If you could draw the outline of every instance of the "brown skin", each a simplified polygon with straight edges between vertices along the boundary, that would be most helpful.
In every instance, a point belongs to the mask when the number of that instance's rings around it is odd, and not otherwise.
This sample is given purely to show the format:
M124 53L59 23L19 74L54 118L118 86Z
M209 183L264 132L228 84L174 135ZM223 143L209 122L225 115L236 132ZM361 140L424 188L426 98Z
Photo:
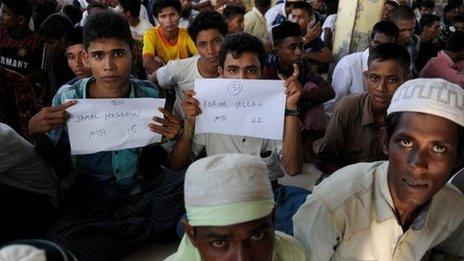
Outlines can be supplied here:
M172 7L166 7L159 13L157 17L160 28L161 26L161 31L170 42L174 42L177 40L179 29L180 14ZM144 54L142 58L143 60L143 65L146 71L149 75L155 72L159 68L164 65L162 61L157 57L151 54Z
M216 29L207 29L199 32L195 40L195 44L200 58L198 62L198 68L201 75L205 78L214 78L219 76L218 70L219 64L219 50L223 39L223 35Z
M455 17L459 14L458 9L459 8L455 8L444 14L445 18L446 21L450 23L452 23Z
M423 16L429 14L433 14L434 10L435 9L423 7L421 7L420 6L419 11L422 17Z
M195 129L195 119L201 112L198 100L194 98L195 91L186 91L184 100L182 103L182 109L185 115L184 124L184 132L176 144L171 154L170 162L172 169L183 169L191 162L192 150L192 138L187 131ZM286 116L284 125L283 154L281 161L286 173L293 176L299 174L302 169L302 146L298 128L298 121L297 117L291 116ZM256 54L251 52L246 52L235 58L231 53L227 54L224 64L224 68L219 67L219 73L222 78L235 79L260 79L262 72L261 70L262 66ZM295 65L294 74L285 80L284 85L286 89L286 108L294 111L297 107L301 91L301 84L298 82L299 70L297 65Z
M91 70L88 64L86 63L85 58L85 49L83 44L77 44L69 46L66 49L66 55L68 63L69 68L72 70L76 77L81 78L79 79L90 77L92 74Z
M389 15L391 11L396 7L393 6L388 4L384 4L382 11L382 20L385 21L389 21Z
M184 230L189 239L192 243L199 251L203 261L214 260L251 260L268 261L272 260L274 243L274 231L272 223L272 214L265 217L254 221L227 226L218 227L208 226L203 226L193 227L189 225L187 221L183 221Z
M229 33L235 33L242 32L244 29L244 15L240 14L239 14L227 21Z
M436 21L430 26L425 26L422 31L420 37L422 42L431 42L435 40L438 36L440 32L441 28L440 22Z
M464 22L455 22L453 23L453 27L454 27L456 31L464 31Z
M399 33L398 44L402 45L406 45L411 41L415 26L415 19L411 19L413 20L400 20L395 23L399 29Z
M88 98L123 98L129 96L130 88L129 77L132 61L132 49L128 44L121 40L116 38L105 38L91 42L86 52L85 61L90 67L92 74L95 78L88 88ZM66 123L68 116L65 109L77 103L75 101L71 101L58 106L42 108L40 112L33 116L29 123L29 131L31 135L41 135L53 129L63 127ZM157 108L165 114L165 119L154 118L153 120L164 125L156 129L150 124L149 128L154 132L161 134L168 138L172 138L176 136L180 128L180 123L171 117L170 113L160 108Z
M444 118L432 115L413 112L406 112L401 115L398 124L389 138L384 127L380 133L384 153L389 156L388 184L395 208L397 218L405 231L409 228L424 204L430 201L435 194L443 187L450 177L450 173L455 165L459 154L457 146L458 142L458 129L455 123Z
M382 33L376 33L373 39L371 39L369 48L371 50L378 46L382 44L389 43L393 44L396 40L395 37L389 37Z

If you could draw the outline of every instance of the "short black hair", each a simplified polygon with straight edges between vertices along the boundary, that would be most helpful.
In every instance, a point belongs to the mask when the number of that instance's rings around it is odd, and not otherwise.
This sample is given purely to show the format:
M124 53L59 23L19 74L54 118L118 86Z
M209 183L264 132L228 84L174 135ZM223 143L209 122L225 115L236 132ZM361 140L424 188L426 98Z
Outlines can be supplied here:
M125 12L129 11L130 12L132 17L137 18L139 18L141 8L141 4L140 0L119 0L120 5Z
M133 43L129 25L127 21L120 15L115 13L112 11L105 11L89 17L84 26L83 31L83 40L85 48L87 50L91 42L96 41L101 39L116 38L126 43L131 47Z
M443 10L444 14L445 14L455 9L458 9L458 5L452 4L447 4L444 8L444 12Z
M271 0L254 0L255 7L258 8L269 8L271 5Z
M393 60L398 63L398 64L406 75L409 71L410 61L411 58L409 52L402 46L396 44L392 44L386 43L387 44L382 44L378 46L371 51L369 55L368 62L368 66L374 61L379 61L381 62L389 60Z
M440 17L436 15L426 14L427 15L423 15L420 20L420 27L422 31L425 27L429 27L431 26L436 22L440 22L441 20L441 18Z
M202 31L212 29L216 29L224 36L228 34L228 26L224 19L222 15L217 12L213 11L205 11L199 13L190 23L188 29L189 34L194 43L198 35Z
M70 19L65 16L61 14L55 13L46 18L42 23L39 28L38 34L39 33L45 40L54 39L61 40L65 35L66 31L74 27Z
M266 56L264 47L262 41L254 36L244 32L235 33L227 35L221 45L219 53L220 64L223 69L224 65L227 54L231 53L234 58L238 58L240 56L244 53L249 52L255 53L258 57L258 59L262 68L264 65Z
M435 8L435 4L434 1L430 0L426 0L422 1L421 3L419 3L418 7L421 8L428 8L433 9Z
M97 9L95 8L105 10L109 8L107 4L102 2L90 2L86 9L89 15L90 15L90 10L93 9Z
M26 22L24 23L28 24L30 19L32 15L32 5L30 0L2 0L1 3L8 7L16 16L22 16L24 17Z
M416 19L414 11L409 7L407 6L399 6L397 7L391 11L389 17L391 22L395 23L395 25L398 21L411 20L415 20Z
M388 137L391 138L400 120L403 113L404 112L396 112L387 116L386 120L385 121L385 128L387 132ZM464 127L460 125L456 124L456 125L458 129L458 147L457 145L458 151L458 156L460 156L460 154L464 152Z
M464 51L464 32L459 31L457 32L452 33L448 39L445 49L446 50L452 52L460 52Z
M230 6L226 6L223 11L223 15L226 21L229 21L233 19L238 15L245 15L246 11L244 7L240 6L236 6L228 5Z
M175 9L179 15L180 17L182 5L180 1L178 0L158 0L154 2L153 7L153 15L157 18L159 14L164 8L171 7Z
M385 5L389 5L395 7L395 8L399 6L400 5L396 2L391 0L387 0L386 2L385 0Z
M399 30L397 26L393 23L388 21L379 21L381 22L377 22L374 26L371 33L371 39L374 39L375 35L378 34L383 34L389 37L395 37L395 43L399 36Z
M64 42L65 48L67 48L70 46L78 44L83 44L83 29L81 26L77 26L67 31L65 35Z
M79 23L82 19L83 15L79 7L78 7L74 5L66 5L62 8L61 13L70 19L73 24L75 24Z
M295 2L292 7L292 9L300 9L306 12L310 18L313 14L313 10L312 5L306 2Z

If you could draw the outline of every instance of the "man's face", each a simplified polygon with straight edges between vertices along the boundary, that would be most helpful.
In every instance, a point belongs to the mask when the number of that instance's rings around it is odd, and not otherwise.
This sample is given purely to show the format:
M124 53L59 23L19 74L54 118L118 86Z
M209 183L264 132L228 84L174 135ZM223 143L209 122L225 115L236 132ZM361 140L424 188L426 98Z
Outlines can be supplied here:
M219 67L219 73L222 78L237 79L260 79L262 74L261 69L262 66L260 62L257 54L253 52L247 52L243 53L238 57L234 57L232 53L229 52L226 56L224 63L224 67Z
M202 260L206 261L211 260L250 260L271 261L273 257L274 237L274 232L271 215L254 221L234 225L219 227L207 226L191 227L187 227L186 232L194 245L198 249L201 256Z
M403 45L404 45L408 44L411 40L415 27L415 20L413 19L411 20L398 20L396 24L399 30L399 33L398 44Z
M453 27L454 27L456 31L462 31L460 32L464 31L464 22L455 22L454 24L453 22Z
M444 185L448 180L450 176L450 172L455 164L458 153L457 151L458 135L457 125L449 120L434 115L411 112L406 112L401 114L400 119L391 137L383 141L385 151L389 157L388 182L391 195L396 207L399 204L413 208L421 206L430 200Z
M217 68L219 65L219 52L223 37L221 33L216 29L210 29L204 30L199 32L196 38L196 42L195 42L199 55L207 61L212 67Z
M370 43L370 48L371 50L378 46L382 44L389 43L393 44L394 42L395 44L395 37L391 37L386 35L382 33L376 33Z
M132 57L129 45L117 38L103 38L103 39L91 42L87 50L86 61L90 67L92 74L95 78L98 85L102 85L109 88L114 88L122 86L129 81L128 80L132 63Z
M75 75L75 76L79 78L83 78L90 77L92 73L91 72L90 68L85 61L84 56L85 56L85 52L84 45L82 44L76 44L70 46L66 48L66 53L68 64L68 65Z
M279 62L288 65L293 65L294 63L299 64L301 60L303 49L303 44L301 36L294 36L292 37L288 37L283 40L275 49L279 58Z
M161 12L159 13L157 18L160 25L163 30L167 32L173 31L178 29L179 19L179 15L175 8L171 7L165 7L167 8L163 8Z
M310 2L311 7L312 5L313 10L319 10L321 8L322 4L322 0L314 0Z
M18 27L21 23L20 19L22 16L19 17L14 14L13 11L4 4L1 4L0 11L0 22L1 26L8 29L12 29Z
M296 2L300 2L302 0L298 0L292 1L287 0L284 5L285 7L285 11L288 16L291 13L293 6Z
M244 15L240 14L237 15L232 18L232 19L227 22L228 26L229 33L233 33L242 32L244 29Z
M364 72L364 76L368 86L368 91L371 97L371 105L374 110L384 110L386 111L390 103L394 93L405 80L405 74L398 63L393 60L389 60L383 61L375 60L370 63L367 71Z
M302 9L292 9L290 16L290 20L293 22L298 23L302 32L305 31L308 25L311 21L312 19L312 15L311 17Z
M433 26L428 27L424 27L423 31L424 35L425 35L430 39L436 39L440 33L441 27L440 23L437 21L436 21L431 25Z
M433 14L434 10L431 8L421 7L420 6L419 11L422 16L425 15L429 14Z
M388 4L384 4L382 11L382 19L385 21L389 21L389 15L391 11L396 7L393 6Z
M446 21L451 22L453 22L454 18L458 15L458 9L456 8L449 11L450 12L445 13L445 17Z
M192 6L192 0L181 0L182 10L189 10Z

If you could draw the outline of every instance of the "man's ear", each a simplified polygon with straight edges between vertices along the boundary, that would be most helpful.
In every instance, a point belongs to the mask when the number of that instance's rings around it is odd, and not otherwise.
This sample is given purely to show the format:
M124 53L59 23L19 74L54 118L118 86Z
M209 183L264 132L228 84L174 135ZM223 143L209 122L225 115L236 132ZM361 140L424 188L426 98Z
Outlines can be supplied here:
M84 52L84 60L87 65L89 65L90 57L87 49L85 49Z
M26 21L26 20L25 16L21 15L20 16L19 14L18 19L19 24L24 24L28 25L29 21Z
M218 66L218 70L219 78L224 78L223 75L223 70L222 66Z
M388 149L389 139L387 131L385 127L382 127L379 131L379 140L381 147L383 153L387 156L388 156Z
M181 220L184 229L184 233L188 238L192 244L196 247L197 247L195 239L195 232L193 227L189 225L187 219L182 219L182 222Z

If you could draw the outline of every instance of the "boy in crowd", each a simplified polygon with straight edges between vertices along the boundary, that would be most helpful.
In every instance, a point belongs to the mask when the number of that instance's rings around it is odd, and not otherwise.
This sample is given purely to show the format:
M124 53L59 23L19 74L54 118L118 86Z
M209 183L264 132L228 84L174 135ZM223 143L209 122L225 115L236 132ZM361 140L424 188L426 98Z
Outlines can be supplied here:
M132 39L128 23L124 18L113 12L103 12L90 17L85 26L83 37L86 50L86 59L92 71L92 77L80 80L71 85L63 86L53 98L53 107L44 108L32 118L29 124L29 132L36 136L37 144L42 146L41 152L49 144L47 155L62 165L68 161L68 178L74 178L74 182L67 191L71 210L58 220L50 232L51 240L68 249L80 260L92 260L119 259L124 254L150 239L168 240L171 230L174 234L175 226L183 211L182 200L182 175L161 173L152 180L146 179L158 170L153 167L141 168L161 156L154 155L144 158L150 147L117 150L80 155L70 155L67 131L64 127L67 120L66 108L73 105L76 101L65 101L69 99L127 98L158 97L158 91L151 83L134 79L129 77L132 61ZM149 124L147 128L168 138L176 137L181 125L166 112L166 119L153 119L163 125ZM62 147L61 154L55 151Z
M299 2L294 4L290 15L291 21L297 23L300 27L302 38L304 45L304 49L303 56L309 60L314 67L315 71L319 71L319 64L324 67L327 67L329 63L333 61L333 56L331 52L327 47L320 37L321 31L320 24L315 24L315 21L313 17L313 10L310 4L305 2Z
M303 2L303 0L285 0L284 2L277 4L273 6L265 13L265 17L267 25L267 30L268 32L272 32L272 27L281 23L288 20L288 17L291 13L292 8L295 3L298 2Z
M67 61L69 67L72 71L76 78L72 81L67 84L72 84L80 79L87 78L92 75L91 69L85 60L85 47L83 41L83 30L81 26L76 26L66 32L64 41Z
M158 69L155 74L157 82L161 88L170 89L175 87L176 99L174 103L174 114L179 117L183 116L181 104L184 99L184 92L188 90L193 90L195 79L210 78L217 78L219 75L218 69L219 63L219 50L223 39L228 33L227 25L223 18L218 12L206 11L199 14L191 23L188 29L191 38L195 44L199 55L191 57L186 59L169 61L166 65Z
M133 39L137 41L142 42L144 33L152 27L153 27L150 22L142 18L140 18L140 14L141 6L140 0L120 0L119 3L122 10L122 14L126 19L129 23Z
M223 11L223 15L227 24L228 24L228 29L229 33L233 33L242 32L244 29L244 19L245 11L244 7L240 6L227 6Z
M181 9L181 3L177 0L160 0L155 3L153 9L154 14L160 25L150 29L144 34L143 43L143 50L142 54L144 67L148 75L153 73L162 66L171 60L180 59L184 59L192 56L197 53L196 47L185 28L178 28Z
M181 0L181 10L179 26L181 28L188 28L191 21L192 20L199 14L199 11L193 9L192 0Z
M409 59L410 59L408 52L401 46L390 44L383 44L373 49L369 55L368 66L368 70L364 72L364 78L368 87L368 92L344 97L335 108L334 112L331 118L324 137L316 150L317 155L321 161L320 169L326 174L331 174L342 167L359 162L370 162L380 160L384 158L378 138L378 130L385 125L386 112L394 93L403 82L407 79Z
M385 1L382 11L382 21L390 21L390 17L389 16L391 11L397 7L399 6L398 2L390 0L386 0L388 1Z
M415 15L413 11L410 7L406 6L399 6L393 10L390 14L390 21L394 23L398 27L399 31L399 36L397 41L397 45L398 44L405 47L409 53L411 58L410 65L409 69L412 75L416 75L415 62L419 50L420 44L420 40L419 36L415 35L414 32L416 22Z
M73 73L67 65L64 42L65 33L69 30L73 28L73 24L66 16L56 13L48 17L40 26L39 33L43 38L45 42L45 55L43 65L44 70L46 71L49 88L47 88L48 93L43 97L47 100L46 104L50 104L52 98L60 87L67 82L74 78Z
M311 195L293 218L296 238L304 245L308 260L419 260L429 258L431 249L460 258L464 258L464 210L464 198L459 190L446 182L454 175L457 162L462 158L464 150L464 111L462 105L464 98L464 90L459 86L440 79L416 79L404 83L395 93L387 113L386 126L380 130L381 148L388 157L388 161L355 164L342 169L316 187Z
M435 5L434 1L430 0L425 0L420 3L419 2L418 9L421 16L420 18L421 18L425 15L430 15L434 14L435 10Z
M421 16L420 23L420 27L421 31L420 38L420 46L418 54L415 62L418 73L432 57L436 56L438 52L442 49L440 45L437 40L439 34L441 30L441 19L437 15L426 14Z
M264 16L269 9L271 5L271 0L254 0L254 7L244 15L244 31L264 41L269 40L269 36L266 27L266 19Z
M335 93L335 98L325 103L325 109L327 114L332 114L337 103L344 97L352 94L363 93L367 91L367 85L364 80L362 73L368 69L368 59L371 51L380 44L389 43L394 44L398 37L399 32L395 24L385 21L380 21L374 25L370 36L369 47L365 51L353 53L343 57L335 66L332 78L332 87Z
M267 175L267 168L261 159L250 155L236 154L221 154L201 159L195 162L187 169L185 181L185 205L188 220L183 221L185 234L176 253L169 257L167 261L235 260L285 261L298 260L305 260L303 249L295 239L279 231L274 231L273 222L273 212L275 205L272 188Z
M464 71L462 67L462 63L464 60L464 32L456 32L451 35L446 46L443 50L439 52L437 56L430 59L428 63L424 67L420 73L420 77L427 78L441 78L464 87ZM457 68L457 64L461 63L460 68Z
M41 97L44 87L45 75L41 67L43 48L43 44L39 36L29 29L28 25L32 14L31 2L27 0L3 0L1 4L0 21L1 25L0 30L0 66L12 70L21 74L28 79L35 91L37 102L42 104Z

